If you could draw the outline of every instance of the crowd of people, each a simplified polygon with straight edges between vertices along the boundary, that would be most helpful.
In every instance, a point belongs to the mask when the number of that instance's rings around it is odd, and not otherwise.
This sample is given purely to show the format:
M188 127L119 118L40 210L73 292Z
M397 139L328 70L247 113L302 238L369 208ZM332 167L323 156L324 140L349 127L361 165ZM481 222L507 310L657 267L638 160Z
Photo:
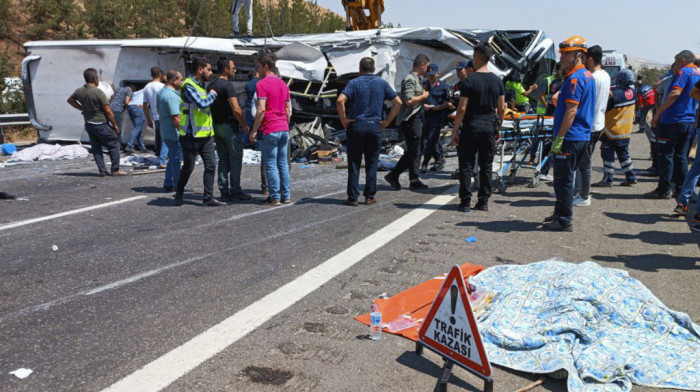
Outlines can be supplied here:
M395 191L403 188L399 177L408 170L408 189L417 190L427 188L420 175L443 169L445 158L439 132L449 124L448 116L454 112L451 140L458 154L459 211L479 210L488 212L492 188L493 161L506 111L511 110L553 117L553 133L544 148L549 157L556 200L552 214L544 219L543 228L556 231L573 231L573 206L590 206L590 187L612 187L614 182L615 155L626 176L621 186L633 186L638 182L628 147L638 109L641 129L649 138L652 161L651 173L659 176L657 187L645 196L657 199L677 198L675 213L684 215L700 173L700 153L688 173L687 152L697 126L697 102L700 98L700 74L694 54L686 49L675 56L672 70L653 86L648 86L629 69L620 70L613 81L602 67L603 49L597 45L589 47L583 37L573 36L559 44L560 60L553 73L525 89L519 77L498 78L488 67L494 53L490 45L475 45L473 59L458 62L455 71L459 81L452 87L440 80L440 67L423 54L416 55L411 72L403 78L399 92L375 73L375 61L369 56L359 62L359 76L351 80L337 97L337 112L347 135L348 176L346 206L359 206L359 171L364 157L365 169L364 204L376 203L378 165L384 129L394 121L406 144L405 152L384 179ZM245 110L240 107L232 79L236 72L234 61L222 56L217 62L218 75L214 78L210 61L204 58L192 59L191 72L186 78L176 69L165 73L155 66L150 72L153 80L140 91L128 86L117 89L111 103L100 89L96 69L84 70L85 83L67 101L82 113L100 176L126 174L119 168L120 128L123 111L127 111L135 127L124 147L129 153L137 147L143 149L142 128L144 123L156 129L156 155L165 171L164 191L175 192L175 205L182 205L186 187L198 155L204 163L204 206L219 206L252 198L241 189L240 180L244 143L257 143L262 151L261 179L266 205L275 206L291 202L289 165L287 155L292 108L289 88L277 73L275 55L261 55L246 87ZM604 178L592 184L592 155L599 141ZM472 205L471 179L477 166L479 182L476 204ZM221 199L214 198L213 188L216 171L215 152L218 157L218 183ZM102 145L110 151L111 169L107 171L102 154ZM700 231L700 200L693 219L693 230ZM650 110L654 113L650 125L645 119Z

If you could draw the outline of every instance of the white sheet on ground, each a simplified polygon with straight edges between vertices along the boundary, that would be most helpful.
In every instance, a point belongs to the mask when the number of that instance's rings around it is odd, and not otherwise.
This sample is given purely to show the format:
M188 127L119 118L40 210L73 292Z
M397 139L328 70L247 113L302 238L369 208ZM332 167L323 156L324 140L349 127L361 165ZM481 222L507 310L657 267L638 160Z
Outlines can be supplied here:
M89 155L87 149L81 145L67 145L65 146L49 144L39 144L34 146L17 151L12 154L11 161L19 161L28 162L42 160L65 160L85 158Z

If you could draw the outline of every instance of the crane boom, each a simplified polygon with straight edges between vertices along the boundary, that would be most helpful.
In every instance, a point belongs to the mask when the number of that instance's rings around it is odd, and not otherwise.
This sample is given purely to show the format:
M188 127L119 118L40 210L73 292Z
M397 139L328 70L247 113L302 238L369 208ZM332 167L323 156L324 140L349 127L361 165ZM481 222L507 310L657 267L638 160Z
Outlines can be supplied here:
M351 31L374 29L381 27L381 16L384 11L384 0L341 0L346 12L346 30Z

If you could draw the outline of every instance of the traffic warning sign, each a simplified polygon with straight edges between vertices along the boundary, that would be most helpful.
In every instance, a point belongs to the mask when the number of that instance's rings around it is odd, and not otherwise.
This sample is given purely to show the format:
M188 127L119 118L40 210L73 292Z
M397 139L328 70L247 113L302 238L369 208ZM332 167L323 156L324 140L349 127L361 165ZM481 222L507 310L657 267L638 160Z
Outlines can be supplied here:
M459 267L455 265L446 278L419 332L419 341L423 344L442 354L445 358L488 378L491 374L491 367L485 352L483 345L471 307L464 280Z

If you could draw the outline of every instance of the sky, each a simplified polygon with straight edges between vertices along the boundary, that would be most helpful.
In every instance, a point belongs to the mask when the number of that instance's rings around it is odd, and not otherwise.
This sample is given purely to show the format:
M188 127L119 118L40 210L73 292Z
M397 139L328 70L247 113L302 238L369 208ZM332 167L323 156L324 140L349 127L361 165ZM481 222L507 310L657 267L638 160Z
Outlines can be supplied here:
M587 0L583 1L561 0L537 0L528 2L512 0L484 1L462 0L386 0L383 21L406 27L438 27L460 29L513 29L544 30L557 44L572 35L580 35L585 37L589 46L598 44L605 50L613 49L628 56L661 64L671 64L676 53L686 49L700 54L700 25L698 21L699 12L689 1L683 8L676 5L663 7L664 1L638 0ZM344 16L341 0L317 0L317 4Z

